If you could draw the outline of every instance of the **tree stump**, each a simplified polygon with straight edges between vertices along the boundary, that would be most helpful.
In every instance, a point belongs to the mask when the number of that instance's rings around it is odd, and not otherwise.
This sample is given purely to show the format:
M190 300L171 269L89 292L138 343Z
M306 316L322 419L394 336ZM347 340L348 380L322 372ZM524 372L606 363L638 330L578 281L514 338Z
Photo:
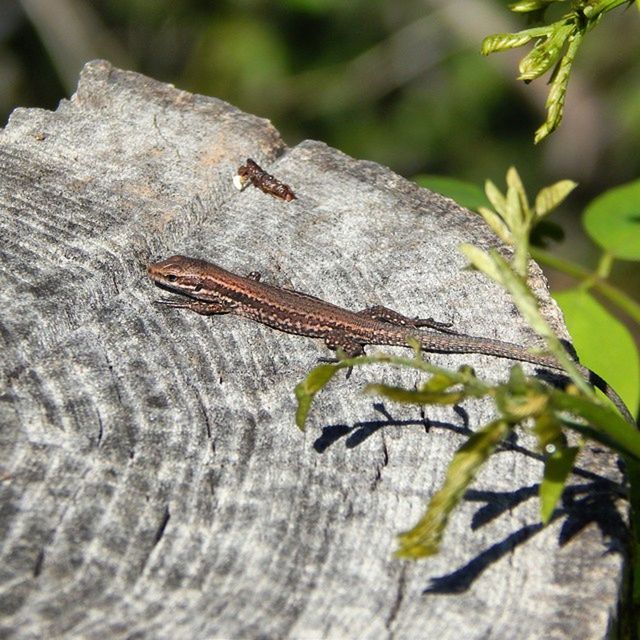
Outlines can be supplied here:
M472 431L493 419L492 404L478 400L456 409L395 406L360 392L366 381L416 383L417 375L378 367L356 370L350 379L335 379L314 404L305 434L296 430L294 387L327 351L321 342L278 332L237 316L207 317L154 305L161 294L145 275L148 263L178 253L209 260L237 273L259 270L266 281L301 290L354 310L381 303L408 315L453 322L461 332L531 345L537 342L503 291L466 267L457 245L467 241L487 249L497 242L477 216L374 163L355 160L319 142L307 141L288 149L271 123L214 98L194 95L98 60L85 66L76 94L55 111L16 109L0 138L1 268L1 550L0 633L2 637L153 638L603 638L615 622L624 568L624 508L615 501L621 480L614 458L597 447L586 448L551 525L541 527L536 494L543 464L530 441L512 441L490 460L450 522L440 556L416 563L394 559L395 534L413 525L442 481L449 459ZM231 178L248 156L291 186L299 199L284 203L254 188L236 191ZM483 355L433 355L433 362L452 368L469 362L483 378L503 380L512 363ZM532 266L532 282L548 319L562 335L565 329L539 268Z

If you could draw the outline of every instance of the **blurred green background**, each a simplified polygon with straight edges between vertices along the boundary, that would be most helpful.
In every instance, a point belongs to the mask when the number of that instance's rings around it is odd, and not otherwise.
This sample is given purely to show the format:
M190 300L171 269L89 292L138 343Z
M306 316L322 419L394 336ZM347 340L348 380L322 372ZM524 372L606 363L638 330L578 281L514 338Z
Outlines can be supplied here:
M502 188L507 167L516 165L530 193L561 178L572 178L581 184L554 218L566 229L566 241L553 250L590 267L599 254L581 230L579 219L585 203L606 189L636 178L640 173L640 15L632 8L611 12L587 38L573 71L563 125L550 138L534 148L533 132L543 121L547 87L541 80L528 85L516 81L518 60L526 50L483 57L478 53L483 36L526 28L526 18L510 13L506 2L495 0L351 0L240 0L235 2L195 0L5 0L0 2L0 105L5 121L15 106L35 106L54 109L60 99L74 92L80 69L87 60L102 57L121 67L136 70L185 89L222 98L249 112L270 118L290 146L306 138L320 139L356 157L377 161L408 177L426 173L446 175L482 184L488 177ZM616 262L612 280L635 297L640 289L637 263ZM565 286L564 275L551 273L556 289Z

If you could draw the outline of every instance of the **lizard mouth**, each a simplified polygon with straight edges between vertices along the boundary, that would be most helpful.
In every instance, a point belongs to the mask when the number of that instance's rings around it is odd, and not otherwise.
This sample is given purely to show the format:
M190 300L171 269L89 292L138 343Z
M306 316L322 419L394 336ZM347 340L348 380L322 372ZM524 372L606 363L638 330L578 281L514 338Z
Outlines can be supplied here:
M162 290L182 296L192 298L191 292L186 291L175 286L173 286L169 283L163 282L158 280L154 280L155 286Z

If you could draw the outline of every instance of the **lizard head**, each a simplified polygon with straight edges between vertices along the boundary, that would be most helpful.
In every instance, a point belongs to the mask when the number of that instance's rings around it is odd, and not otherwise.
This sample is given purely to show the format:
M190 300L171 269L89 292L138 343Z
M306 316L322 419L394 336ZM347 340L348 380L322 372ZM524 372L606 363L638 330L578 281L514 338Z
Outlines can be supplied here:
M203 261L179 255L175 255L164 260L148 265L147 271L150 278L160 287L168 290L195 297L202 287L202 269L205 264Z

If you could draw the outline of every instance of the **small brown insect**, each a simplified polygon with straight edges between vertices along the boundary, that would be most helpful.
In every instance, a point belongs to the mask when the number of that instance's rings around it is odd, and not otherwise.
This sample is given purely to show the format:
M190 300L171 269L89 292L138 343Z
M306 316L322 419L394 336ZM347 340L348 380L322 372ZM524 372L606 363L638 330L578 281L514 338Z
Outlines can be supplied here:
M290 187L277 179L265 171L253 160L248 158L245 165L240 166L233 180L235 185L239 190L243 190L250 183L265 193L288 202L297 198Z

